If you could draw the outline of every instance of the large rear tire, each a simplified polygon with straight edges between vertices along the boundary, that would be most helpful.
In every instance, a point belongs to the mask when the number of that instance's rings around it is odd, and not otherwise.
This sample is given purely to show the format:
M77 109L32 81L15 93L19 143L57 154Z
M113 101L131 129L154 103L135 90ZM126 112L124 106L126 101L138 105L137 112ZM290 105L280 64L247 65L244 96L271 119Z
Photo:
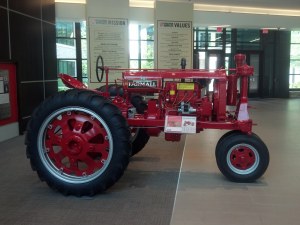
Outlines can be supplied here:
M238 132L232 132L232 133L223 137L221 142L217 145L216 150L216 159L218 167L225 177L232 181L237 182L252 182L256 180L262 176L266 170L268 166L269 162L269 153L267 148L263 141L256 135L254 134L249 135Z
M43 102L35 111L28 125L26 137L27 153L33 169L36 170L41 180L46 181L50 187L66 195L72 195L81 196L86 195L91 196L97 193L104 191L115 183L122 175L128 164L131 153L130 134L129 128L125 119L121 114L117 107L108 102L107 100L91 91L83 90L73 89L65 92L61 92Z

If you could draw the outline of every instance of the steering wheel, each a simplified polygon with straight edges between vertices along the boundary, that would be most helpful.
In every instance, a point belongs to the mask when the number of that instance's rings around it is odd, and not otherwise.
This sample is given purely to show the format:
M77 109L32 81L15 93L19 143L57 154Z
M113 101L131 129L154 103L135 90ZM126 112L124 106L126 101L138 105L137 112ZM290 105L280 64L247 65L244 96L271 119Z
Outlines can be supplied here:
M100 54L97 58L96 63L96 72L97 80L100 82L102 82L104 73L104 65L103 58ZM101 70L101 75L100 73L101 78L99 78L99 70ZM100 62L100 66L99 64Z

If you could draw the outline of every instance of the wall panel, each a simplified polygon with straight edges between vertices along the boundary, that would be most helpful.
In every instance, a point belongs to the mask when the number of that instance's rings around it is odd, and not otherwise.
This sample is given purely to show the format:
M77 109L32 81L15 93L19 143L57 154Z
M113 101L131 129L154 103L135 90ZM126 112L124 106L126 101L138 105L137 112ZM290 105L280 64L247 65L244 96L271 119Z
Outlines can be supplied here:
M7 0L0 0L0 6L8 7L7 6Z
M4 61L9 59L9 38L8 27L7 10L0 8L0 29L1 33L0 38L0 61Z
M0 30L1 28L0 44L1 48L0 53L0 61L14 61L17 65L18 94L19 104L19 113L20 117L19 121L20 133L24 131L27 123L34 109L48 96L57 92L56 38L55 29L55 4L54 0L0 0ZM46 81L51 79L51 83ZM11 48L11 54L8 53ZM8 19L9 12L9 21Z
M12 60L18 62L18 77L20 82L27 81L43 80L43 66L42 57L43 53L42 48L41 27L41 23L39 20L29 17L25 17L22 15L17 13L11 12L10 15L11 44L12 54Z
M20 13L28 15L35 18L41 18L41 0L9 0L9 5L10 9Z

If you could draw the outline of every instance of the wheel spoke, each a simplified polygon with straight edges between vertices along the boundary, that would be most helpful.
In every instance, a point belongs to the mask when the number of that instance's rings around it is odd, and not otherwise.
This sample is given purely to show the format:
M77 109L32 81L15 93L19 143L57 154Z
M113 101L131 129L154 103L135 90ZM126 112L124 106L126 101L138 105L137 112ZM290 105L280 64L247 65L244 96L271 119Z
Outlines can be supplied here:
M97 170L102 167L100 163L101 162L97 162L92 159L89 155L83 154L85 155L81 155L80 160L85 163L87 167L84 171L88 175L93 173Z
M82 173L79 168L79 164L78 159L77 159L74 157L69 157L69 161L70 165L68 169L67 169L71 175L72 174L79 176L82 176Z
M51 146L58 146L60 145L62 140L61 136L59 136L53 132L51 131L47 132L46 146L48 147Z
M76 121L72 124L73 128L72 126L73 130L71 130L75 133L82 133L83 123L84 125L84 123L80 121Z
M100 153L101 155L101 159L105 159L106 160L108 156L109 146L109 142L107 141L103 142L105 143L99 144L91 144L86 148L88 148L87 151L89 153Z
M47 153L49 157L54 163L56 166L56 167L60 169L61 167L65 167L63 165L63 162L62 161L67 157L62 153L64 152L60 151L56 153L52 150Z
M107 134L104 128L100 128L97 124L97 126L93 126L92 128L87 131L83 133L84 138L85 136L86 141L91 142L97 142L97 143L104 140L106 135L107 135Z

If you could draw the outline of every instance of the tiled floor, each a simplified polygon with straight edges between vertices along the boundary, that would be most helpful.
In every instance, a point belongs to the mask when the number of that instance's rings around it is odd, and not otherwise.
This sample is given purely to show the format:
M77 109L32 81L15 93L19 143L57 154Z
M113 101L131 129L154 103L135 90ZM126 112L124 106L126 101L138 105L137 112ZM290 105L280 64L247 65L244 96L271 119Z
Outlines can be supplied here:
M89 198L66 197L49 189L46 184L39 181L36 174L31 171L28 161L25 156L24 137L19 137L0 143L0 175L1 179L0 190L0 224L28 224L32 225L45 224L92 224L117 225L121 224L156 225L291 225L300 225L300 205L300 99L264 99L249 102L255 108L250 110L251 118L259 125L254 127L254 132L259 135L269 148L270 154L270 165L263 177L253 184L240 184L227 181L219 171L215 161L215 146L218 140L227 131L215 130L207 130L197 135L187 135L185 145L183 138L181 142L165 142L163 136L151 139L145 149L140 153L133 157L123 177L110 189L105 193ZM176 187L181 158L182 162L176 193ZM184 145L184 154L182 158L182 150Z
M269 167L264 176L255 183L247 184L240 184L227 181L219 171L215 161L214 153L216 143L225 131L215 130L207 130L199 134L187 136L179 181L175 200L171 225L281 225L285 224L294 225L299 225L300 199L300 148L299 144L300 140L300 99L265 99L263 100L251 101L249 105L256 107L249 111L252 119L259 125L254 127L254 132L259 135L269 148L270 156L270 162Z

